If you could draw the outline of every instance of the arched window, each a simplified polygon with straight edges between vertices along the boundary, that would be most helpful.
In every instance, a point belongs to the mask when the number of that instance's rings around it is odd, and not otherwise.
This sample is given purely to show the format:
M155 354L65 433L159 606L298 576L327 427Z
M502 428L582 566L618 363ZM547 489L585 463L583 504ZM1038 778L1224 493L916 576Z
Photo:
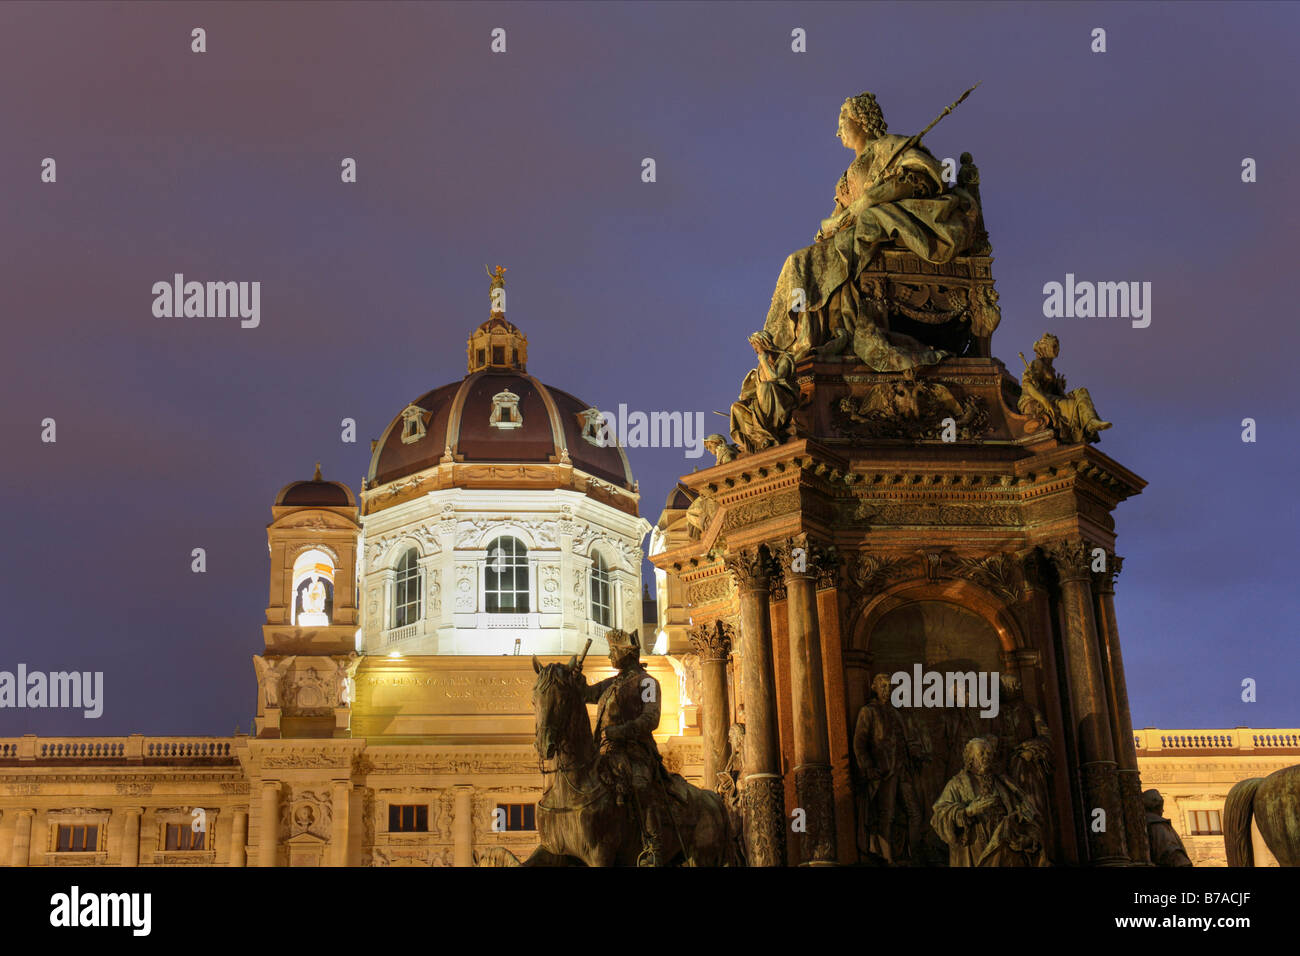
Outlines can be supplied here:
M591 616L596 623L606 627L613 627L612 585L608 566L602 555L598 551L594 556L594 561L590 576Z
M489 546L485 571L485 600L487 613L525 613L529 611L529 589L527 547L514 537L499 537Z
M413 548L406 551L397 565L394 590L393 627L397 628L416 623L421 617L421 599L420 574L417 551Z

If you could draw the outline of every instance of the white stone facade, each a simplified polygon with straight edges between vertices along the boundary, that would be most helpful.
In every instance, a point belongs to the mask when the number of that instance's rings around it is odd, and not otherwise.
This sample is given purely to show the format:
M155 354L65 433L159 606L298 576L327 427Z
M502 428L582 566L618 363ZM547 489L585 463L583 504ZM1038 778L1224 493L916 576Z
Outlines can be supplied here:
M646 521L571 490L488 489L449 488L430 493L362 517L362 650L368 655L487 655L580 653L587 638L593 639L591 654L606 654L605 631L614 626L631 631L642 626L641 587L642 543L651 525ZM485 590L488 549L501 536L514 537L527 548L527 613L488 613ZM415 620L398 626L396 603L398 565L408 550L416 550L421 600ZM593 621L590 578L598 552L609 568L613 619L608 625Z

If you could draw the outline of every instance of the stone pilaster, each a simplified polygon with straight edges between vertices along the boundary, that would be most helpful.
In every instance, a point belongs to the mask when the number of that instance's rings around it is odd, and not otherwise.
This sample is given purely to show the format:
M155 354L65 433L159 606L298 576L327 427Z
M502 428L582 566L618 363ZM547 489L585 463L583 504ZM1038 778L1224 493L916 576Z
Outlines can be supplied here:
M829 743L816 589L819 567L831 561L825 550L802 534L785 541L774 549L786 581L792 717L794 729L794 773L798 804L805 812L806 829L800 842L802 865L834 865L837 860Z
M693 650L700 656L702 691L703 695L701 725L703 741L703 783L706 788L716 790L718 773L722 771L728 756L728 723L730 711L727 683L727 664L735 636L734 629L722 620L690 629L689 637Z
M1044 550L1056 568L1059 580L1065 662L1073 703L1074 731L1078 747L1083 804L1090 862L1095 865L1121 865L1129 863L1124 822L1105 685L1099 651L1090 580L1091 549L1085 542L1075 539L1050 543ZM1105 829L1098 831L1093 824L1096 809L1105 811Z
M248 807L235 807L233 814L230 857L229 866L234 867L247 867L247 859Z
M345 868L348 864L348 854L350 811L350 781L337 781L332 782L332 803L333 831L331 835L331 865Z
M276 867L278 858L279 810L281 785L279 781L264 780L261 785L261 802L258 865L262 867Z
M459 867L473 867L473 787L469 785L458 785L454 787L453 850L453 865Z
M137 867L139 863L140 841L140 827L143 808L139 807L128 807L123 810L124 816L123 840L121 854L121 867Z
M784 786L781 769L770 612L770 582L773 575L772 559L767 547L744 548L726 558L727 569L734 575L740 595L741 615L741 665L746 728L744 762L745 772L741 783L747 859L750 866L784 866L786 861L785 841Z
M33 809L22 808L14 811L16 818L11 853L10 865L16 867L24 867L29 865L32 824L35 813Z

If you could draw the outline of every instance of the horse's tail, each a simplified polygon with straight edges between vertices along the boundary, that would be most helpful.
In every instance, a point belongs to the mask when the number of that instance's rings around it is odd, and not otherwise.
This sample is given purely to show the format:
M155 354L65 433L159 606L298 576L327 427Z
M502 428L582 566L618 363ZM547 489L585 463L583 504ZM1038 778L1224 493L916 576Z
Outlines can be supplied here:
M1232 787L1227 797L1224 812L1223 829L1227 866L1232 867L1254 867L1253 845L1251 831L1254 798L1263 778L1250 778L1239 782Z

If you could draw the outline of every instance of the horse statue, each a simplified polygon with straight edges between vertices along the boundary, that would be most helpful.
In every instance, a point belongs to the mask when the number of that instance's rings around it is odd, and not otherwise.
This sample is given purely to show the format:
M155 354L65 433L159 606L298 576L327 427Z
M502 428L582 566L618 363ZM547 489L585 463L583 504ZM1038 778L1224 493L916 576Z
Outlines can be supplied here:
M534 655L533 668L538 675L533 691L536 725L535 743L544 780L543 795L536 809L540 845L521 865L525 866L635 866L644 849L640 824L631 800L620 807L611 788L599 772L599 757L585 701L586 682L576 654L566 663L540 664ZM670 823L662 834L665 865L723 866L739 864L724 805L718 794L692 786L678 775L662 772L657 784L663 787Z
M1226 799L1223 827L1227 866L1255 866L1251 832L1251 823L1253 818L1268 849L1283 867L1300 866L1300 764L1276 771L1267 777L1242 780L1233 786Z

